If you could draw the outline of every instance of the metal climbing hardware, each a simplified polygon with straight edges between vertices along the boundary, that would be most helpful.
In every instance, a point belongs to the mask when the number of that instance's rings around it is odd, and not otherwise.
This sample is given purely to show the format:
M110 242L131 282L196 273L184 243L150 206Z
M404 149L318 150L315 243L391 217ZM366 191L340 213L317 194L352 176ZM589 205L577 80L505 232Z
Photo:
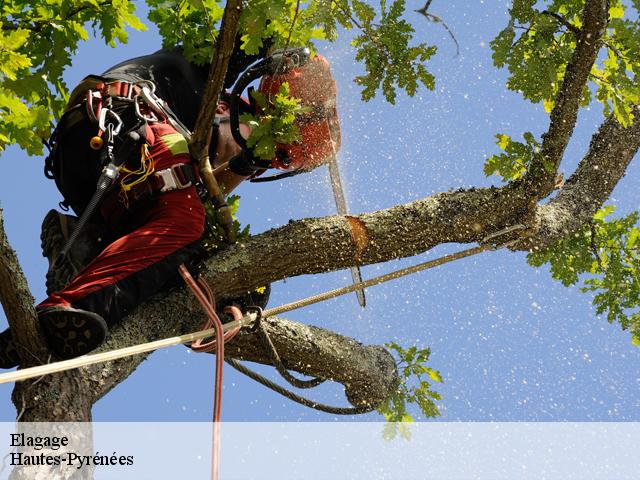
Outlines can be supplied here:
M114 134L117 135L122 127L122 122L117 114L110 108L114 100L129 103L133 103L136 116L145 123L154 123L167 121L179 132L188 139L190 135L189 131L177 118L165 102L155 94L155 84L151 81L142 79L136 82L118 81L108 81L100 77L89 76L75 89L70 96L69 108L84 101L87 115L92 122L99 125L99 130L96 136L101 138L106 129L107 119L112 118L114 125ZM99 143L96 139L92 148L97 149Z
M86 94L86 110L89 118L92 122L97 123L99 118L100 113L102 106L102 95L100 91L88 90Z
M189 129L183 125L164 100L163 100L155 94L155 86L151 84L153 88L150 88L146 85L142 86L139 94L134 97L136 109L136 113L141 119L154 122L139 113L141 104L147 106L151 113L158 117L155 121L162 121L166 120L172 127L189 141L191 137L191 133Z
M120 117L111 108L102 107L99 117L98 124L99 130L104 132L110 129L110 136L117 136L120 132L122 128L123 123Z
M192 186L193 182L189 179L185 182L181 181L178 171L183 168L184 164L178 164L169 168L156 172L155 175L161 178L163 185L160 190L161 194L162 193L178 189L184 189Z
M150 111L140 96L136 96L134 99L134 110L137 117L141 120L146 123L154 123L160 120L153 111Z
M90 139L90 147L95 150L99 150L103 148L104 144L103 134L110 129L111 142L113 136L117 136L120 132L123 126L123 122L117 113L110 108L111 100L109 96L107 102L110 106L105 106L104 97L100 90L90 90L86 92L85 103L87 115L92 122L98 125L98 133Z

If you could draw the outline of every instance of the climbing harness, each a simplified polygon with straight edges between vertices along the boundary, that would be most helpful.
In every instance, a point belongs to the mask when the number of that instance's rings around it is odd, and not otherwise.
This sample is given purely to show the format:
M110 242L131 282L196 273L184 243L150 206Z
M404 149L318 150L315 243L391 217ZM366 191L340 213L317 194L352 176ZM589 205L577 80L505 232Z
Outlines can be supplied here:
M77 123L78 108L83 109L89 123L97 127L97 133L89 139L89 145L98 155L97 161L101 170L96 189L86 205L82 205L82 214L71 235L56 260L62 262L86 223L95 212L121 173L119 194L115 200L111 199L111 210L120 214L122 209L128 209L132 201L149 194L187 188L195 184L198 179L193 169L187 164L181 164L156 172L154 170L154 159L147 144L141 145L143 136L147 139L150 126L165 123L184 141L184 152L188 153L187 143L191 133L179 120L164 101L156 95L154 83L144 80L134 82L120 81L108 81L98 76L89 76L72 93L68 108L60 122L67 131ZM124 123L121 117L114 109L117 101L120 109L132 109L137 123L126 126L129 130L118 148L114 148L115 138L122 135ZM45 162L45 175L62 183L61 165L55 166L53 150ZM140 147L140 168L130 169L125 165L137 147ZM58 133L56 128L49 143L56 147ZM65 201L60 206L70 205L64 190Z

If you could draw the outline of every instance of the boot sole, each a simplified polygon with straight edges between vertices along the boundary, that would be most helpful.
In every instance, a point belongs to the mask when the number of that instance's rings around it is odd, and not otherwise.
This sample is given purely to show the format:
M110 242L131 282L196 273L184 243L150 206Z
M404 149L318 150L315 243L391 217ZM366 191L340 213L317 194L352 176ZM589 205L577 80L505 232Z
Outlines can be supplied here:
M40 325L49 349L61 359L71 359L89 353L103 343L106 337L108 330L106 323L100 316L91 312L66 309L39 312Z

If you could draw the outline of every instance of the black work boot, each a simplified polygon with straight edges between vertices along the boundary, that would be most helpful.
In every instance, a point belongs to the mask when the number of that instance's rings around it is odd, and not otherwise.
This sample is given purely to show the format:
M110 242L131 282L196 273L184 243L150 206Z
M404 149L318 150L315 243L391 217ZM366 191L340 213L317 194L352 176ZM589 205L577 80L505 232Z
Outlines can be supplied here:
M58 357L62 359L68 359L83 355L93 350L102 344L108 332L108 328L102 317L94 313L78 309L63 307L47 307L38 311L38 317L43 334L50 350ZM0 369L10 369L19 365L21 362L9 328L0 333Z
M54 306L40 309L37 313L42 332L50 350L59 358L66 359L77 357L88 353L101 345L104 341L108 332L107 324L101 316L95 313L70 307Z
M13 368L19 365L20 361L16 347L11 334L10 329L7 329L0 333L0 369L8 369Z

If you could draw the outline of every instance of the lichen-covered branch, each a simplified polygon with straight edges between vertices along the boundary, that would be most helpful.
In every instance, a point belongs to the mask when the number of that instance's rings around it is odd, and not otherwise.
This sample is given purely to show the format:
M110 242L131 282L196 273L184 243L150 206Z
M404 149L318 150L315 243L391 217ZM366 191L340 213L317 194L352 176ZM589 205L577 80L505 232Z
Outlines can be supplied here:
M498 188L468 189L436 194L430 197L376 212L352 217L336 216L293 221L284 226L253 237L243 244L231 248L217 256L208 266L206 276L215 289L232 294L238 294L265 283L303 274L313 274L416 255L442 243L466 243L479 241L490 233L518 223L528 223L531 215L531 206L522 183Z

